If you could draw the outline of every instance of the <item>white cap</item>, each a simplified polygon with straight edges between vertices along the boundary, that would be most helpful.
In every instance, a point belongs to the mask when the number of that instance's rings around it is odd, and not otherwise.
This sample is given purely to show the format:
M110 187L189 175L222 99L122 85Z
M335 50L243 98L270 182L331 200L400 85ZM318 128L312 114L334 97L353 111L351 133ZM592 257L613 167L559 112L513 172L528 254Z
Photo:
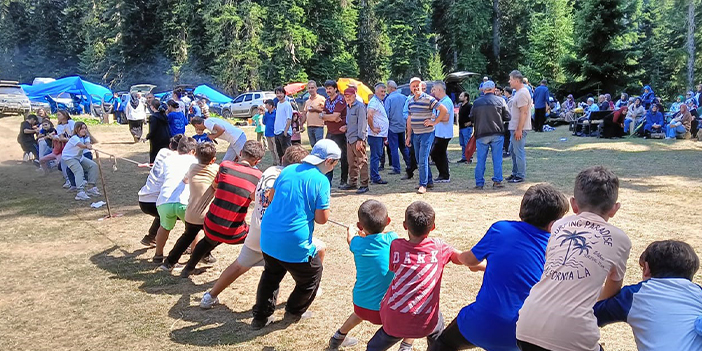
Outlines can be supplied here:
M322 139L317 142L309 155L305 157L302 161L313 165L317 165L323 162L327 159L332 159L336 160L341 158L341 151L338 145L333 141L329 139Z
M421 78L417 77L413 77L412 79L411 77L410 84L411 84L416 81L416 82L420 82L420 83L422 82Z

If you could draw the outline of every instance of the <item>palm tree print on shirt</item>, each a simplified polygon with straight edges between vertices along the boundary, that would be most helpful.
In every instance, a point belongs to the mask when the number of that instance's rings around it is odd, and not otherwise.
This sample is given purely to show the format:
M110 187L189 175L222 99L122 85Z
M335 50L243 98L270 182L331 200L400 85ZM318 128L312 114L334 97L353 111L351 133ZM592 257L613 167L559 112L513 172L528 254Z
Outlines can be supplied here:
M578 255L587 254L592 247L588 244L587 239L584 235L591 234L586 231L578 232L577 230L573 231L563 230L564 234L559 235L556 239L561 241L559 246L564 246L567 242L568 246L562 265L575 266L583 266L573 259L576 253L578 253ZM572 258L574 262L569 262Z

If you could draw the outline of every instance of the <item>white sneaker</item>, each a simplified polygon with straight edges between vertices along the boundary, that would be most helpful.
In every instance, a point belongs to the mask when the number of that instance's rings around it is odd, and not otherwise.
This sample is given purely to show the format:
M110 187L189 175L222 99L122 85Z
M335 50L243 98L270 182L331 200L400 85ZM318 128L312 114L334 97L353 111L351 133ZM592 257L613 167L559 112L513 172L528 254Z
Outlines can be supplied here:
M200 303L200 308L205 309L211 309L214 305L219 303L219 299L217 297L213 298L212 297L208 291L207 293L205 293Z
M72 185L71 185L70 181L66 180L66 181L63 185L62 187L65 189L67 189L71 188Z
M78 191L76 186L70 186L70 187L66 189L69 192L74 192Z
M75 200L88 200L91 198L84 192L86 191L79 191L75 197Z
M102 195L97 187L93 187L85 192L89 195L93 195L97 196Z

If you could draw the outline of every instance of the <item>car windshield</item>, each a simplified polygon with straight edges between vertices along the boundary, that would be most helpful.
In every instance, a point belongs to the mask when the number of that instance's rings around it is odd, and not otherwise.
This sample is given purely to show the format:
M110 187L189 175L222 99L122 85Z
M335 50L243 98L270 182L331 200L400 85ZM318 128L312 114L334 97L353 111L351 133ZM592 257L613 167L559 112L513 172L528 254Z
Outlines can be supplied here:
M0 94L15 95L23 95L20 87L14 87L0 86Z

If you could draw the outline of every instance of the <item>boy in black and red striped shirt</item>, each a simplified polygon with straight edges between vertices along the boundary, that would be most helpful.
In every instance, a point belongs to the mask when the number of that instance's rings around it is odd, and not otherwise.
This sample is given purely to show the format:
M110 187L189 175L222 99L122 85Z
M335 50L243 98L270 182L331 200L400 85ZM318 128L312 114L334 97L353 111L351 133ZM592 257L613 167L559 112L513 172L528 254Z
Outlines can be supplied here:
M207 255L217 246L222 243L235 244L243 243L248 233L248 225L245 221L249 205L254 198L255 190L262 174L260 170L254 167L258 164L265 154L262 146L258 141L250 140L245 143L240 155L238 162L228 161L222 162L213 183L215 190L214 199L205 217L204 224L205 238L196 245L189 260L181 273L180 277L188 277L194 270L198 262Z

